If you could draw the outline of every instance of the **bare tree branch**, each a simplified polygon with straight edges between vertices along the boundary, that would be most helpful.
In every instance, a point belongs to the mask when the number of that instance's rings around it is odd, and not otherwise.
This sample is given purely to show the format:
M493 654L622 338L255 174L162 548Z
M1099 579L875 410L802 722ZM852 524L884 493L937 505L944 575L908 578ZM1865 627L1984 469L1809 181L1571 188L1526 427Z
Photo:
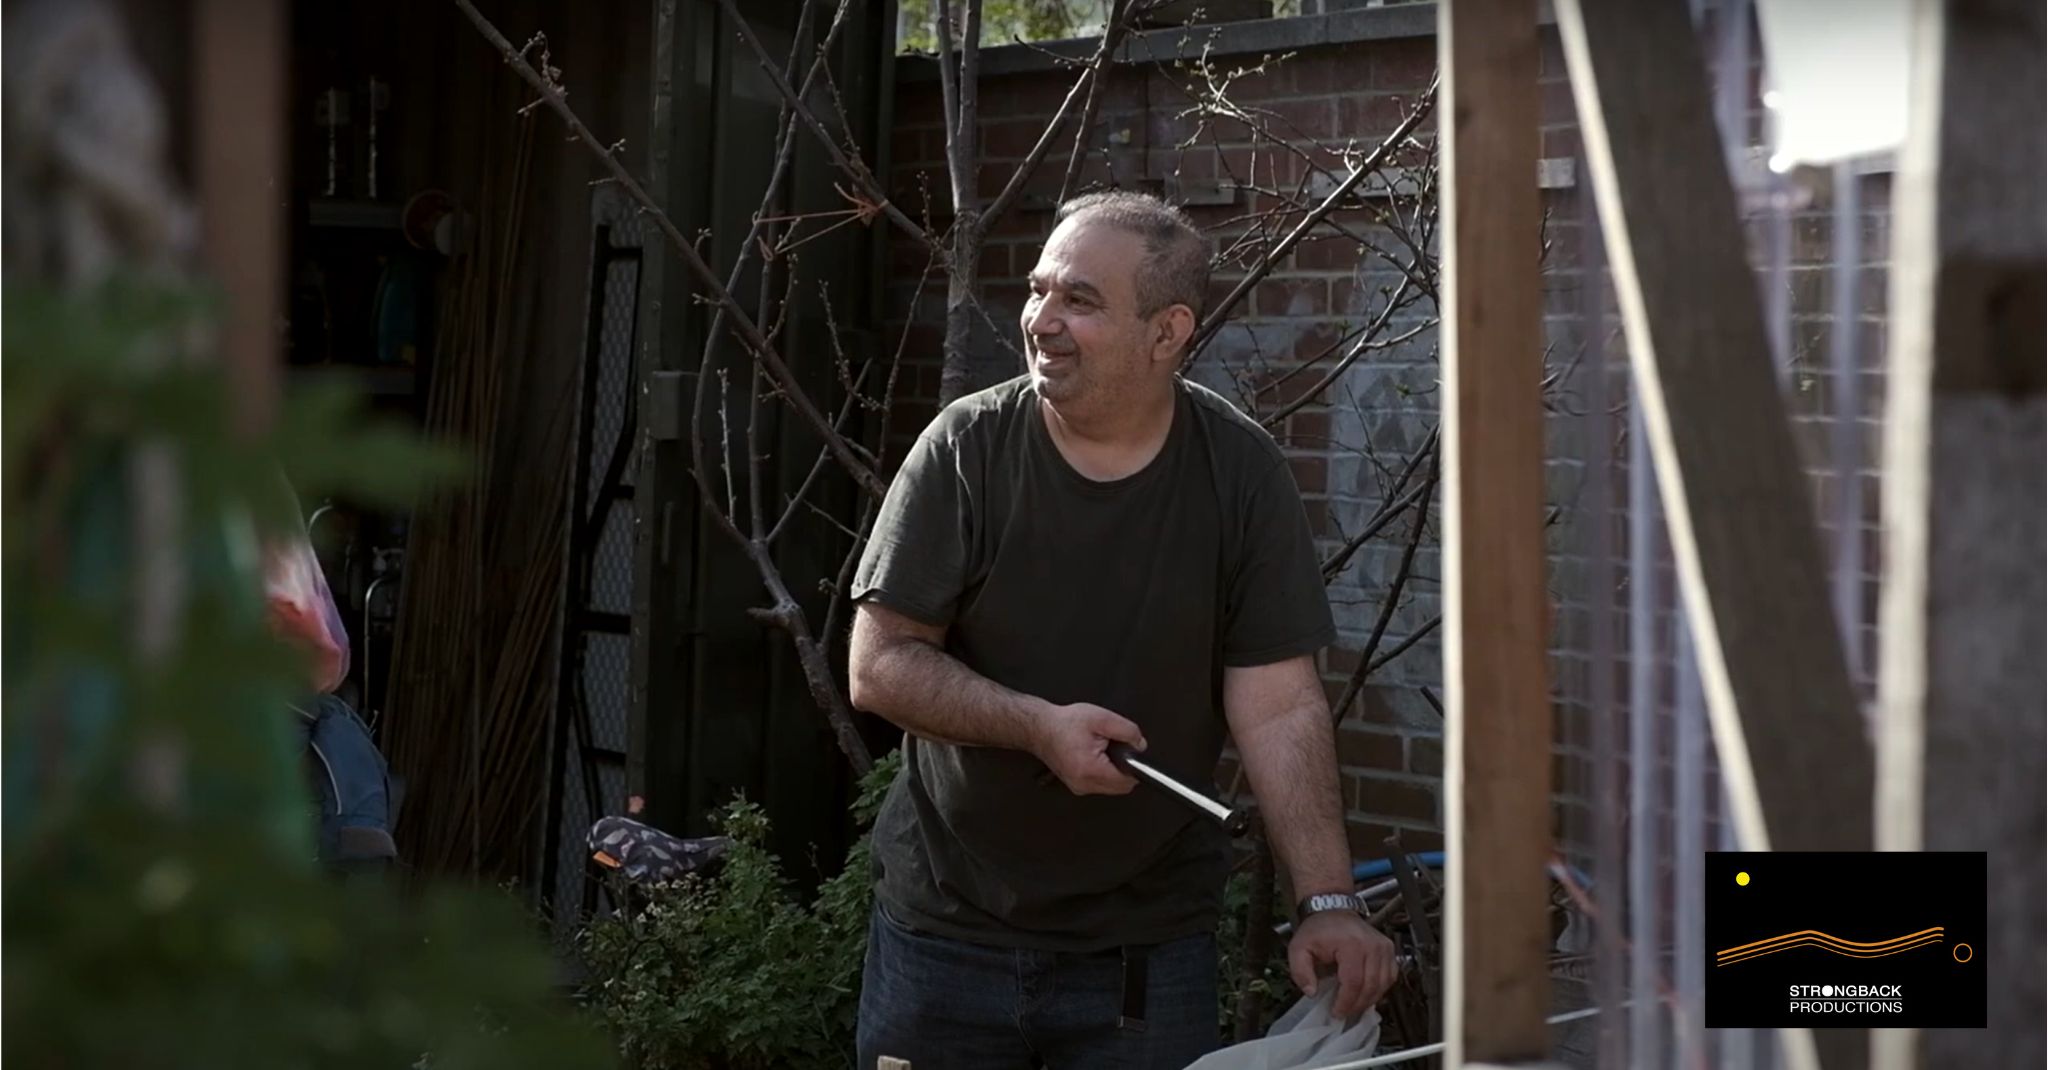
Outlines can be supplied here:
M1190 348L1189 362L1192 362L1223 322L1226 315L1301 239L1342 202L1363 179L1377 170L1398 145L1402 144L1433 107L1436 99L1437 86L1434 80L1410 114L1326 199L1285 237L1268 249L1258 265L1243 278L1218 307L1207 312Z
M1344 546L1322 564L1322 573L1326 583L1340 575L1356 552L1388 523L1422 496L1433 490L1433 484L1425 481L1383 505L1359 532L1348 540ZM1393 491L1399 493L1424 461L1434 456L1438 440L1438 431L1433 427L1430 436L1411 458L1407 466L1398 478Z
M832 435L827 421L797 382L784 361L675 224L603 142L599 141L568 106L562 88L540 74L469 0L453 1L501 55L543 98L571 130L575 138L594 152L667 238L698 283L731 318L734 331L767 368L771 378L799 413L834 445L834 456L864 491L878 498L886 494L886 487L874 471L855 456L842 439Z
M952 0L932 0L934 30L938 48L937 60L940 72L943 117L944 145L955 211L968 202L970 191L962 186L969 169L962 133L959 76L952 41Z
M1271 430L1287 417L1321 395L1323 391L1336 382L1361 354L1371 348L1371 343L1401 304L1401 297L1406 293L1409 283L1404 279L1399 290L1388 302L1374 323L1343 358L1311 388L1293 401L1283 405L1281 409L1261 421L1261 425Z
M1360 655L1359 665L1354 671L1333 710L1334 719L1340 723L1348 714L1367 677L1387 661L1374 658L1409 577L1414 558L1424 535L1430 510L1428 492L1437 482L1437 472L1433 460L1430 472L1422 485L1423 491L1417 498L1414 522L1395 576L1370 636ZM1408 639L1406 644L1390 654L1389 658L1404 650L1429 629L1424 627Z
M910 219L889 199L886 189L861 160L847 155L828 130L805 103L803 95L793 88L732 0L721 0L721 6L744 42L755 55L760 66L768 74L790 110L815 136L835 166L859 186L875 210L889 218L899 229L923 243L930 244L930 234ZM456 0L466 4L470 0Z

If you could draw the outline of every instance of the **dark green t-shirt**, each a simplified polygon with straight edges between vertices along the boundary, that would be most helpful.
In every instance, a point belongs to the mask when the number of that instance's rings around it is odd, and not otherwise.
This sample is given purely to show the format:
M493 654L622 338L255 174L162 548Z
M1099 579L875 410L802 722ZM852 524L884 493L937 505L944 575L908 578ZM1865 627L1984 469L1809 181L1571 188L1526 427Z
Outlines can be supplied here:
M1027 376L972 395L949 405L923 433L892 483L857 573L853 595L947 630L946 648L964 664L1001 685L1057 703L1091 702L1140 724L1150 761L1189 785L1210 786L1226 732L1221 697L1222 666L1258 666L1317 651L1335 635L1302 502L1285 459L1269 435L1210 390L1179 380L1174 419L1161 453L1141 471L1113 482L1093 482L1070 467L1052 441ZM1028 753L1000 748L955 746L909 737L902 771L879 813L874 835L878 898L899 918L931 932L986 944L1052 950L1083 950L1161 942L1213 928L1229 863L1228 840L1216 824L1147 785L1125 796L1075 796Z

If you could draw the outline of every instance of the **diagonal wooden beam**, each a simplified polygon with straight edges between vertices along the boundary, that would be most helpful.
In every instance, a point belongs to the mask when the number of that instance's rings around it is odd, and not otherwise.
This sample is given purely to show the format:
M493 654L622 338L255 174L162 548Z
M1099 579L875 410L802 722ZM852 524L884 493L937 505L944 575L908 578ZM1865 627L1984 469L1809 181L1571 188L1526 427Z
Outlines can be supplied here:
M1745 848L1829 851L1872 847L1872 758L1829 604L1812 505L1776 382L1759 299L1708 96L1706 71L1682 0L1558 0L1559 21L1637 384L1721 758Z
M1741 841L1751 850L1867 850L1873 846L1873 758L1833 619L1811 500L1775 378L1761 306L1708 93L1708 78L1693 26L1682 0L1557 0L1557 15L1635 377L1723 774ZM1860 1031L1785 1031L1788 1054L1794 1066L1861 1064L1867 1039Z
M1443 146L1444 293L1443 382L1445 645L1448 846L1444 1020L1448 1066L1541 1059L1548 1051L1549 978L1546 862L1551 850L1550 780L1552 736L1546 649L1541 302L1537 5L1534 0L1457 0L1440 5L1440 51L1447 116Z

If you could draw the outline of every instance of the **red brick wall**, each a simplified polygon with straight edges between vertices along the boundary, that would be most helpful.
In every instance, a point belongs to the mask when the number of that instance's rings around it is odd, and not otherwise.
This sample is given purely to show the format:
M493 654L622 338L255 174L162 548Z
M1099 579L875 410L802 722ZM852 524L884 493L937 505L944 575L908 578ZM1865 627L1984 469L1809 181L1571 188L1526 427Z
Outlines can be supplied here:
M1380 503L1379 476L1359 453L1368 444L1398 465L1436 419L1434 340L1426 335L1354 367L1342 384L1349 392L1300 410L1275 434L1292 459L1309 518L1327 554ZM1308 166L1288 153L1257 147L1240 121L1191 114L1190 70L1168 62L1118 66L1108 84L1083 181L1174 193L1230 181L1291 188ZM1380 672L1340 734L1339 754L1356 855L1379 856L1388 830L1400 830L1413 850L1441 847L1442 724L1420 688L1440 693L1440 648L1433 634ZM1412 35L1306 47L1232 79L1233 102L1268 114L1271 131L1288 131L1322 167L1339 168L1340 149L1377 145L1435 73L1435 39ZM1384 275L1345 240L1312 240L1297 247L1237 312L1194 374L1228 396L1237 396L1330 344ZM1552 531L1560 833L1583 843L1589 771L1590 596L1584 568L1589 517L1577 509L1586 447L1582 380L1565 377L1551 417L1547 496L1564 514ZM1791 399L1810 462L1826 458L1826 371L1828 219L1819 203L1794 215L1790 287L1798 371ZM889 290L890 337L907 328L906 401L897 407L892 453L898 455L936 410L945 284L936 274L918 283L926 258L910 241L896 241ZM1013 341L1027 273L1046 234L1072 134L1065 134L1058 152L1025 184L1026 201L996 224L981 260L982 295L992 321ZM938 81L908 62L899 81L889 178L896 200L943 223L947 198ZM1011 174L1064 96L1071 74L1042 70L984 78L980 191L992 195ZM1545 264L1546 320L1554 367L1571 368L1584 341L1579 250L1582 188L1575 182L1545 193L1552 247ZM1391 525L1329 590L1342 634L1323 662L1333 699L1354 667L1398 558L1405 521ZM1578 150L1578 133L1556 33L1546 30L1541 75L1543 155L1569 161ZM1411 635L1441 610L1433 538L1380 649ZM1883 179L1874 179L1865 203L1866 313L1881 317L1886 222ZM1196 220L1226 249L1264 199L1241 191L1232 206L1191 205ZM1624 449L1616 450L1617 579L1626 579ZM1867 414L1878 413L1878 322L1865 332ZM1625 350L1616 336L1609 344L1615 399L1626 397ZM1660 622L1667 627L1673 602L1668 558L1658 576ZM1673 702L1669 646L1662 644L1661 710ZM1216 60L1223 71L1259 66L1262 56L1238 54ZM1616 654L1626 656L1627 614L1619 612ZM1875 546L1875 489L1867 495L1868 539ZM1216 298L1235 281L1227 266L1216 274ZM1617 664L1617 702L1626 699L1626 664ZM1266 411L1292 398L1284 392L1256 400ZM1237 770L1227 759L1218 779L1227 791ZM1875 423L1865 479L1875 482ZM1815 483L1825 502L1832 476Z

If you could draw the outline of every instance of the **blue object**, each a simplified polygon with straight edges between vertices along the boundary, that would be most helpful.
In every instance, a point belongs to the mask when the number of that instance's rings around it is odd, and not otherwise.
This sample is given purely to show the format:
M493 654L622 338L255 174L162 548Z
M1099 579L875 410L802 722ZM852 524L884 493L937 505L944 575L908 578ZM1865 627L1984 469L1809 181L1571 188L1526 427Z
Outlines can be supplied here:
M320 803L319 856L321 862L336 866L392 863L398 855L392 835L398 804L386 761L360 717L343 701L329 693L318 696L310 712L302 708L314 786Z
M1392 876L1391 862L1385 858L1355 863L1353 870L1353 877L1355 885ZM1445 869L1445 854L1440 851L1414 853L1409 857L1418 868ZM1590 888L1594 882L1585 874L1574 866L1567 868L1573 880L1582 888ZM1554 864L1549 867L1554 876L1558 868Z

